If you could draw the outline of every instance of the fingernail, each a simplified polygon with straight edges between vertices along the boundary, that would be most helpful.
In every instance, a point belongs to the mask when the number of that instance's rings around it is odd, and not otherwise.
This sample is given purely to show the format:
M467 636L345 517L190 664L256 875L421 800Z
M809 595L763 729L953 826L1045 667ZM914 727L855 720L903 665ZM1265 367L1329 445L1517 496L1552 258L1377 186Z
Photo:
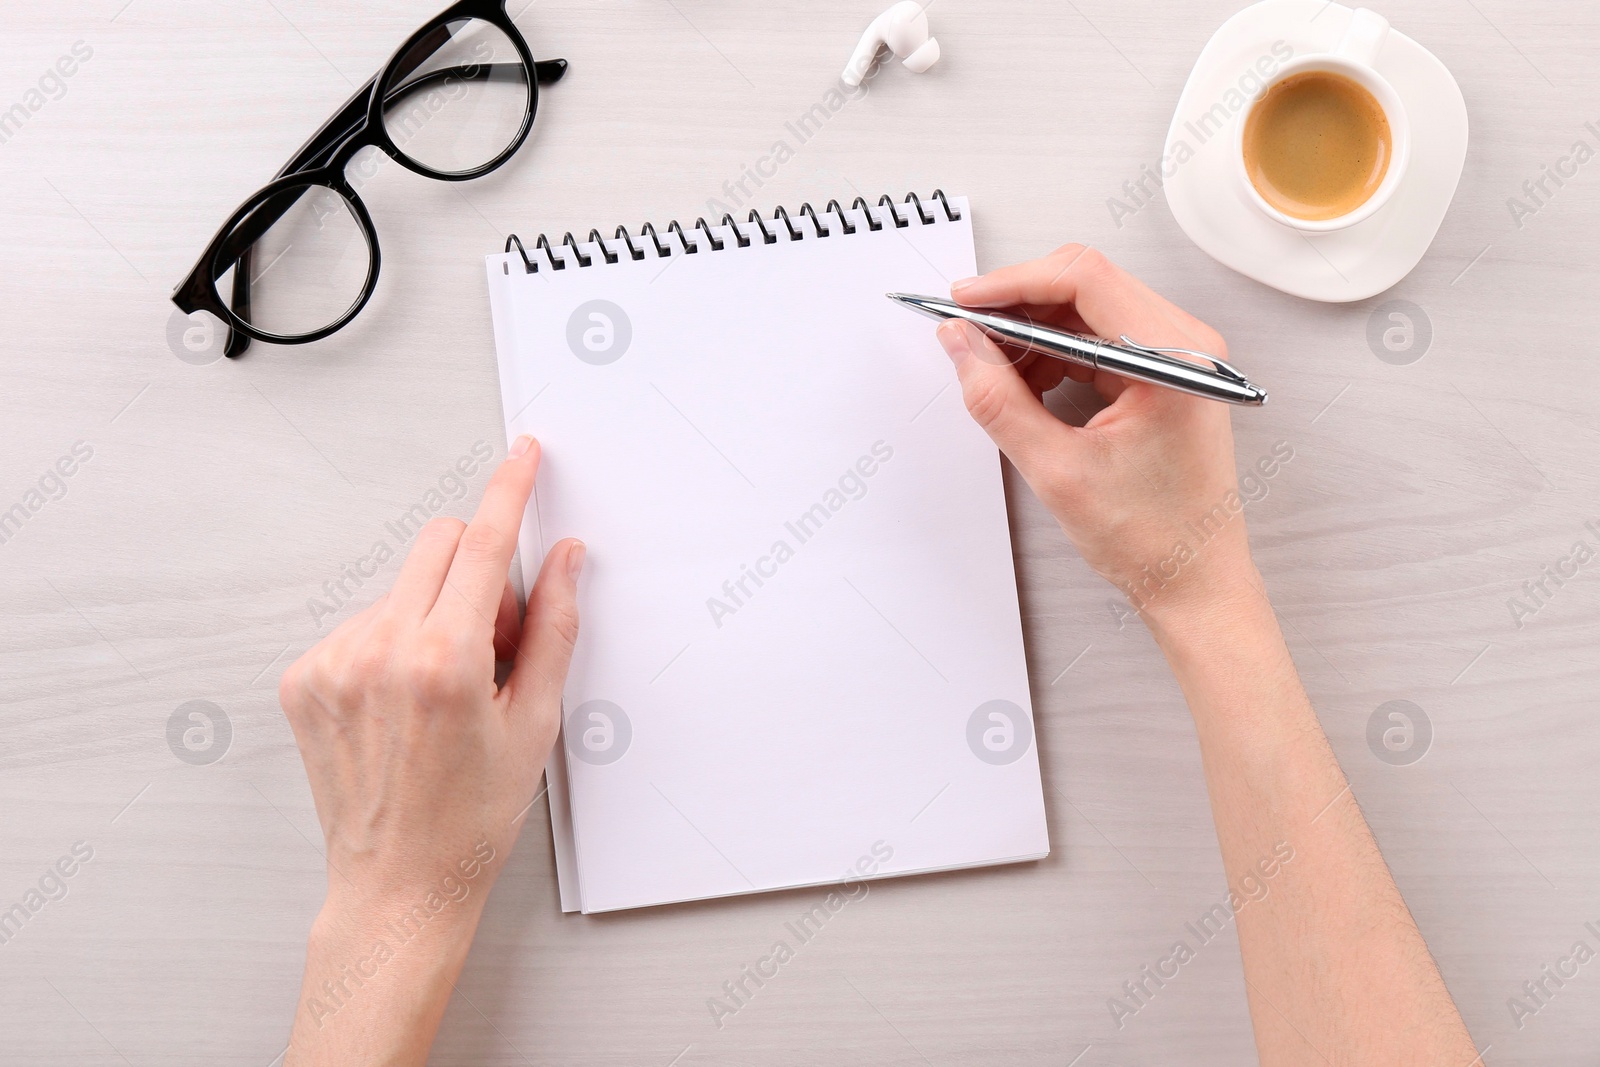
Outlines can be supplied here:
M532 435L524 434L515 439L508 452L508 459L518 459L527 452L535 440Z
M972 354L971 342L963 327L965 323L953 320L941 324L936 332L939 340L954 365L960 367Z
M969 289L977 283L980 279L977 277L970 277L953 282L951 287L952 295L957 295L963 291Z
M579 540L569 549L567 563L567 567L570 579L576 582L580 576L586 556L586 545Z

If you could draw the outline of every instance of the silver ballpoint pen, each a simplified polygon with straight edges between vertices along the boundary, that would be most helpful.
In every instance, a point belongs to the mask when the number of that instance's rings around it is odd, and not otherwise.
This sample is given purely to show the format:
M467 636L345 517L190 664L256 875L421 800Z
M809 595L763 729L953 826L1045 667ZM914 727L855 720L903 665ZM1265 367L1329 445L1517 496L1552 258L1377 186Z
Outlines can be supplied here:
M965 319L997 341L1083 366L1186 392L1203 398L1240 405L1260 406L1267 402L1267 393L1250 383L1243 374L1224 361L1213 356L1181 348L1153 348L1136 343L1124 334L1119 343L1038 325L1007 315L971 309L941 298L889 292L888 298L937 319ZM1178 357L1184 354L1209 364L1210 368Z

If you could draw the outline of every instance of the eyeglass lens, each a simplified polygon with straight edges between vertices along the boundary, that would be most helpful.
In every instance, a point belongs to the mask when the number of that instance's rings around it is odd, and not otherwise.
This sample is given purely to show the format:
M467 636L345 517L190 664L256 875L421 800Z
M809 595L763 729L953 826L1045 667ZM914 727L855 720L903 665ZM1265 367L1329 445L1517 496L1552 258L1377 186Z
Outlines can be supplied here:
M502 156L514 143L527 118L531 75L506 32L486 20L463 19L443 25L411 46L394 65L383 89L385 129L398 150L421 166L441 174L460 174L475 170Z
M512 148L527 119L532 76L508 34L489 21L468 18L442 24L421 37L394 62L382 88L384 128L399 151L426 170L442 175L467 174L499 159ZM235 313L265 334L280 337L305 336L340 322L360 299L373 270L372 252L353 206L335 189L311 183L272 195L243 217L224 246L236 248L247 240L248 252L216 281L217 294L226 300L233 291L234 273L249 269L249 305L232 307ZM263 231L251 242L248 235L258 228Z

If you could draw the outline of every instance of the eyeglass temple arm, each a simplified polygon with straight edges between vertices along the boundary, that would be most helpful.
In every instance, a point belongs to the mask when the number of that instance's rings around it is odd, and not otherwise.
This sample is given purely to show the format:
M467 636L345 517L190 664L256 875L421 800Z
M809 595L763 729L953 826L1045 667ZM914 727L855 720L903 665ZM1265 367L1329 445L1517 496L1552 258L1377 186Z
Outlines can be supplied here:
M249 278L253 244L296 203L302 194L297 190L285 192L264 202L234 229L214 262L234 265L230 306L240 317L247 317L250 309ZM326 166L365 123L375 76L362 85L276 175L276 179ZM462 65L432 71L412 81L399 84L384 97L385 104L453 78L468 80L489 80L497 69L520 68L520 63ZM535 77L539 85L551 85L562 79L570 64L564 59L535 62ZM230 328L224 354L233 359L248 349L250 337ZM448 39L447 35L397 74L404 78ZM229 249L239 250L230 257Z

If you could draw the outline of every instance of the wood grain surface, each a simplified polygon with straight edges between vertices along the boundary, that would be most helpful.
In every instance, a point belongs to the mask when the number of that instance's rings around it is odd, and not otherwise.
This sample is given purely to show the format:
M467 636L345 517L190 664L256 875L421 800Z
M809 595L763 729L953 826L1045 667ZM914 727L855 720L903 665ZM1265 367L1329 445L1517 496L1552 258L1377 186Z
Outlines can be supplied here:
M307 603L387 532L480 439L505 452L481 259L515 229L525 235L693 218L782 137L794 148L756 207L941 187L973 198L981 267L1028 259L1072 239L1092 243L1225 333L1237 361L1273 391L1269 408L1235 416L1241 470L1285 441L1294 453L1246 510L1253 541L1297 661L1362 807L1488 1063L1579 1066L1600 1056L1600 962L1587 963L1518 1019L1508 1003L1582 941L1600 951L1600 561L1570 564L1578 540L1599 551L1600 160L1587 162L1532 201L1524 190L1582 141L1600 150L1600 8L1555 0L1393 0L1382 11L1451 67L1469 103L1473 139L1456 199L1426 259L1388 294L1346 307L1296 300L1227 271L1189 243L1159 197L1117 221L1106 203L1154 162L1191 63L1234 2L939 0L929 12L945 56L926 76L890 68L802 144L785 129L832 87L875 4L853 0L510 0L537 55L570 59L570 76L546 92L533 139L502 172L461 186L427 181L386 163L361 187L381 233L385 267L376 297L355 324L327 342L201 365L178 358L168 295L213 231L436 6L435 0L86 0L68 5L6 0L0 20L0 109L24 105L0 147L0 506L26 505L0 552L0 911L22 901L79 842L93 854L0 948L0 1063L268 1066L282 1053L324 871L318 822L275 686L285 665L393 580L391 563L331 617L315 619ZM1054 855L1035 864L874 884L719 1028L706 1004L819 896L804 891L590 918L558 914L547 814L539 804L495 893L433 1058L442 1065L1237 1064L1255 1059L1236 940L1228 928L1119 1026L1107 1004L1226 893L1191 724L1159 653L1011 473L1007 479ZM225 754L207 765L178 759L167 724L189 700L214 704L229 726ZM1367 334L1380 305L1411 301L1432 337L1411 363L1380 361ZM1417 733L1402 763L1369 742L1369 723L1389 701L1407 701ZM1549 595L1519 619L1510 604L1541 578ZM483 475L448 510L469 515ZM82 42L71 77L48 76Z

